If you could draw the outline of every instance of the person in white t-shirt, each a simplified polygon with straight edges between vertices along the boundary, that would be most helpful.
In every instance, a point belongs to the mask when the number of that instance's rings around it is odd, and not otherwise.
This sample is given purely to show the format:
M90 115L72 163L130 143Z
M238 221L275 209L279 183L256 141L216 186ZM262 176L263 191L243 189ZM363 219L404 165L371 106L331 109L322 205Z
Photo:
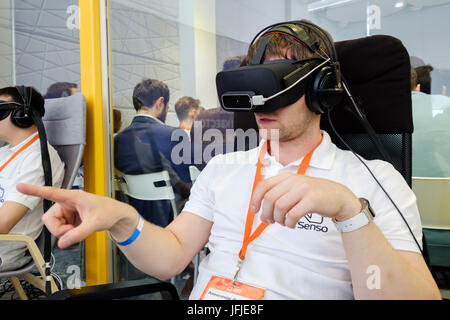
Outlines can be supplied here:
M9 143L0 149L0 234L24 234L36 241L42 230L44 224L41 220L43 213L43 201L39 198L22 194L16 190L16 184L21 183L29 183L37 185L44 185L44 173L42 163L40 141L37 128L33 120L11 119L17 115L16 110L0 109L0 139ZM0 272L14 270L26 264L31 258L26 252L26 246L22 243L1 241L0 246ZM60 187L64 176L64 166L57 153L52 146L48 144L48 149L51 163L53 186ZM11 102L23 104L22 98L16 87L0 88L0 105L4 106ZM38 92L31 88L26 88L31 94L31 108L35 108L39 114L44 115L44 100ZM22 107L13 104L12 106Z
M363 165L352 153L338 149L332 142L328 134L320 129L320 115L309 110L304 95L295 102L269 113L254 113L263 138L258 148L243 152L230 153L214 157L202 171L192 188L190 198L183 211L168 227L162 228L144 222L131 207L108 198L101 198L92 194L19 184L18 189L26 194L41 196L58 203L42 218L50 231L60 238L58 244L62 249L82 240L95 231L108 230L111 237L135 266L150 275L164 280L180 273L199 251L207 244L211 253L200 264L198 279L191 294L190 299L229 299L233 298L276 299L440 299L439 290L420 252L421 240L421 225L414 195L400 174L388 162L364 160L402 212L418 242L414 241L405 223ZM284 34L275 34L268 40L264 58L266 62L283 59L299 60L311 57L311 52L301 43ZM272 133L269 129L278 129L278 140ZM247 60L251 61L254 50L250 49ZM321 42L319 51L328 52ZM375 218L371 215L368 202L375 213ZM304 33L311 34L311 30L304 28Z

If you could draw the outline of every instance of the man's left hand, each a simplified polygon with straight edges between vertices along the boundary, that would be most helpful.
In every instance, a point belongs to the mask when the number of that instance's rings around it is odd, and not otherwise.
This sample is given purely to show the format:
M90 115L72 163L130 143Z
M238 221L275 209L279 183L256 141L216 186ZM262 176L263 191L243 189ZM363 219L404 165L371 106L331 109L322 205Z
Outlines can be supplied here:
M261 221L272 223L276 222L287 227L294 228L299 220L308 213L316 213L325 217L333 218L337 221L344 221L358 214L363 209L359 200L352 191L342 184L325 179L305 176L290 172L286 172L262 181L255 188L252 200L251 209L252 213L257 213L260 209L262 202L262 208Z

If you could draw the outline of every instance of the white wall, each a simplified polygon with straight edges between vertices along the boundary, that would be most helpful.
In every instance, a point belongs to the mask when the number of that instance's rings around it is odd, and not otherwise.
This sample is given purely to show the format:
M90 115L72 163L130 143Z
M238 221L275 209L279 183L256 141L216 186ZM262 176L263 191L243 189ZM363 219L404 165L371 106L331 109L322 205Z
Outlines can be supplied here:
M216 63L217 54L216 53L216 5L214 1L206 0L195 0L195 60L196 98L200 100L203 107L207 109L216 107L217 96L215 87Z

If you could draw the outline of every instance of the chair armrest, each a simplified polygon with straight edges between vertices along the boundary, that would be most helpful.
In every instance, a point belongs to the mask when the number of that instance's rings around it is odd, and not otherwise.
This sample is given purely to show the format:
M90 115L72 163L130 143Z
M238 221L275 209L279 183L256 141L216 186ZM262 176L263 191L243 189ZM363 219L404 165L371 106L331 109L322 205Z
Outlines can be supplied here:
M47 297L47 300L107 300L129 298L141 295L160 292L164 300L179 300L179 296L174 285L169 282L160 282L154 279L147 279L145 280L139 280L127 281L111 284L84 287L79 289L68 289L57 292Z
M45 271L44 269L45 261L39 248L34 240L30 237L25 235L19 234L0 234L0 242L4 241L23 242L26 244L28 251L29 251L38 271L43 279L45 279ZM56 291L56 285L52 283L52 290Z

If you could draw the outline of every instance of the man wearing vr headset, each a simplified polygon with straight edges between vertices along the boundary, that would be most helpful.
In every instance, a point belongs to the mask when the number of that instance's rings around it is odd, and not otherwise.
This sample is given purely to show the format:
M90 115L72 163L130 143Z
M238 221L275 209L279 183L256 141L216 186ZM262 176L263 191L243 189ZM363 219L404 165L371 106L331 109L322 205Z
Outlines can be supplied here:
M322 101L312 110L319 96L312 96L304 79L319 76L317 92L321 90L333 100L338 88L330 79L331 74L338 80L338 63L330 58L332 53L324 32L312 26L287 23L269 30L250 48L247 60L252 65L236 70L237 76L222 74L217 75L219 96L224 108L246 107L254 112L263 140L259 147L246 152L230 153L213 158L198 177L191 191L191 196L182 213L165 230L143 222L137 213L125 204L88 194L22 185L18 187L20 191L50 199L59 203L43 217L51 232L60 237L59 246L63 248L80 241L94 231L107 230L131 262L144 272L162 279L168 279L182 271L207 242L211 253L202 261L198 280L189 298L196 299L353 299L440 299L439 291L416 245L395 211L357 159L349 152L340 150L332 143L328 134L320 129L320 109L328 106ZM422 232L414 196L401 176L391 165L379 160L367 162L403 211L417 237ZM258 92L247 79L259 80L251 72L262 73L256 68L266 68L274 78L282 71L287 90L278 88ZM249 88L232 87L236 82ZM279 101L292 101L281 105ZM293 94L290 88L298 88ZM263 80L261 86L268 86Z
M37 128L32 118L31 111L26 108L33 108L42 117L44 113L44 99L37 91L30 87L23 87L28 97L22 96L17 87L0 88L0 140L9 143L0 149L0 234L26 234L36 241L42 230L43 224L41 220L43 213L43 204L42 199L22 194L16 190L16 184L21 183L29 183L37 185L44 185L44 173L42 163L40 140ZM25 244L12 242L0 242L0 271L5 271L17 269L29 261L31 257L25 255L27 250ZM64 165L55 150L48 143L48 148L51 164L53 185L57 188L61 186L64 175Z

